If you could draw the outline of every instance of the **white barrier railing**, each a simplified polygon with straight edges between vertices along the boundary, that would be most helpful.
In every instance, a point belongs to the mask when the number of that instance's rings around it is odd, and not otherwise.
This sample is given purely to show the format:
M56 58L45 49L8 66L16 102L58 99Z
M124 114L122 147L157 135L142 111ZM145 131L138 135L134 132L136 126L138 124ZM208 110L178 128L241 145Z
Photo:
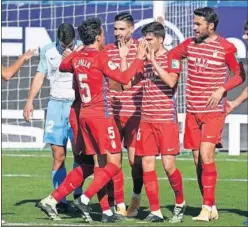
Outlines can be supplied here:
M24 126L14 125L2 124L2 133L5 134L21 136L29 136L35 138L35 142L22 142L20 141L16 142L8 141L2 142L2 148L14 149L18 148L23 149L42 149L45 147L45 143L43 143L43 136L44 130L40 128L31 126ZM247 115L235 114L231 114L226 117L225 123L229 123L229 135L228 139L229 143L228 151L229 155L240 155L240 124L248 124L248 119ZM23 119L23 110L2 110L2 119ZM41 120L45 120L45 112L42 110L35 110L32 119ZM179 114L178 116L179 122L183 123L183 129L184 125L185 114ZM183 136L181 132L180 137L181 144L183 140ZM68 146L70 147L70 143Z

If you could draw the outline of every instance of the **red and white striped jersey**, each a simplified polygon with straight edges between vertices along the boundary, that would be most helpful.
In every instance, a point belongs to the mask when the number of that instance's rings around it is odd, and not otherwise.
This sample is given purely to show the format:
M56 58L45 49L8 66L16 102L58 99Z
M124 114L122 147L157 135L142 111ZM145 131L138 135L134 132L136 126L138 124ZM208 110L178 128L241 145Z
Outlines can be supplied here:
M232 44L218 35L217 38L213 41L196 44L192 38L188 39L169 52L168 64L171 64L170 68L181 68L180 60L187 57L188 63L188 70L186 88L186 98L187 112L197 113L218 112L224 112L226 93L224 96L216 107L212 108L206 106L207 100L215 90L222 86L225 88L225 86L229 78L229 69L237 75L239 66L235 58L236 50L233 44Z
M176 88L171 88L163 82L158 74L155 70L150 61L145 62L144 77L144 84L143 88L144 90L143 95L141 120L148 122L176 122L177 120L176 94ZM156 58L157 63L166 71L168 70L167 52L162 55Z
M110 94L112 98L112 103L113 111L114 115L125 116L135 116L140 117L141 112L142 92L142 83L138 82L141 80L140 76L136 76L135 78L136 84L129 89L122 91L121 86L120 84L109 80L110 86ZM107 54L116 65L120 66L121 59L119 55L119 50L117 46L113 43L114 44L109 44L105 49L107 53ZM127 56L127 60L129 66L132 62L133 62L135 58L138 45L138 41L137 40L133 40L133 42L130 46L128 55Z

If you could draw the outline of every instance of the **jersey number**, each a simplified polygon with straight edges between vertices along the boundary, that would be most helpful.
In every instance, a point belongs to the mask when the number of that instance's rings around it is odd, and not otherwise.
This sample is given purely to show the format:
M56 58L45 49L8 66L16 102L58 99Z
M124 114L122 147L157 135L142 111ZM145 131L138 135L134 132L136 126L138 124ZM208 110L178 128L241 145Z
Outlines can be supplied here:
M47 123L46 128L46 132L51 133L53 133L54 121L53 120L49 120Z
M87 83L83 83L82 81L83 79L87 79L87 74L81 74L77 75L79 76L80 92L82 102L87 103L91 101L91 94L89 85Z
M114 128L113 126L109 127L108 128L108 132L110 140L111 139L115 139L115 135Z

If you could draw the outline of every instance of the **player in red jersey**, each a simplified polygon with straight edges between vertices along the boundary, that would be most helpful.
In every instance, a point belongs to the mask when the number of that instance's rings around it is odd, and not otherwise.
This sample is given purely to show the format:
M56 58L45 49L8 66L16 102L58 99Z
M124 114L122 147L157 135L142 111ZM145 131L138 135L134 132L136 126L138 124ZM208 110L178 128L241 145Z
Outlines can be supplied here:
M75 76L74 75L73 82L73 87L75 91L75 99L72 104L69 117L71 126L73 131L74 145L75 146L73 150L74 154L74 159L79 165L76 169L76 167L71 171L67 175L64 181L60 184L58 188L52 192L49 196L39 202L38 207L42 210L53 220L60 220L56 208L51 209L51 204L54 204L58 202L63 198L69 195L74 190L74 199L78 198L81 195L75 194L75 190L78 186L82 187L82 185L87 177L93 174L97 174L101 169L98 167L94 167L94 162L93 157L85 154L85 146L83 138L81 132L80 127L79 118L81 103L81 99ZM97 194L98 198L102 211L102 222L114 222L108 215L104 214L110 209L109 204L109 199L107 193L107 188L103 187ZM82 45L75 50L78 51L82 49ZM92 221L89 219L85 221Z
M226 112L225 108L226 100L226 92L237 86L243 82L241 66L237 60L237 51L233 44L216 34L216 30L218 23L218 17L215 11L210 7L195 9L194 26L195 37L186 40L169 53L169 66L174 69L181 68L180 60L184 58L188 59L188 73L186 87L186 118L184 140L184 148L192 150L197 171L198 181L203 197L203 205L199 216L193 218L193 220L208 221L212 219L218 219L218 213L215 204L215 192L217 177L217 172L215 162L215 147L219 140L220 136L225 120ZM227 72L228 68L230 70L232 77L228 79Z
M126 71L121 72L115 64L110 59L105 52L100 50L104 48L105 41L103 28L99 19L95 18L83 22L78 28L80 37L86 47L83 50L74 54L73 58L64 59L60 66L60 70L72 72L76 74L82 102L80 114L80 125L85 143L86 147L86 154L94 156L95 166L98 166L98 158L107 155L107 165L95 176L93 181L83 195L78 199L74 200L74 205L79 209L87 219L89 215L88 204L91 198L115 175L119 172L121 165L121 144L119 134L113 118L111 104L109 98L108 86L106 78L110 78L123 84L127 84L143 65L143 58L146 52L146 46L144 41L140 42L137 52L137 57ZM107 215L114 216L110 210Z
M117 215L120 217L126 216L133 217L137 215L140 204L143 181L142 174L143 176L141 160L139 157L134 158L136 135L140 120L140 116L142 96L142 87L140 82L140 77L135 76L133 80L127 85L122 86L120 83L110 80L110 88L112 99L113 114L121 136L124 146L128 149L129 162L132 168L133 188L133 193L131 202L126 212L126 206L124 202L124 179L122 170L113 178L116 204L117 206ZM109 44L105 49L108 55L114 63L120 67L122 71L128 68L128 66L134 61L138 45L138 41L132 38L132 34L134 30L134 18L128 13L121 13L115 16L114 31L114 35L116 40L115 43ZM126 62L121 61L119 45L121 43L125 43L127 55Z
M136 155L142 157L143 172L143 179L147 196L150 204L151 213L146 218L147 221L157 222L164 221L163 216L160 210L159 197L159 190L158 181L155 169L156 158L160 153L165 172L174 191L176 200L173 215L169 223L177 223L182 222L185 208L185 204L183 192L182 177L180 172L176 167L176 155L179 154L179 134L176 104L176 95L178 76L178 69L170 69L170 73L168 73L167 56L168 51L164 48L163 43L165 36L165 30L163 25L158 22L153 22L142 27L142 33L145 39L149 44L149 52L147 55L148 60L145 64L143 87L143 94L141 118L136 144Z

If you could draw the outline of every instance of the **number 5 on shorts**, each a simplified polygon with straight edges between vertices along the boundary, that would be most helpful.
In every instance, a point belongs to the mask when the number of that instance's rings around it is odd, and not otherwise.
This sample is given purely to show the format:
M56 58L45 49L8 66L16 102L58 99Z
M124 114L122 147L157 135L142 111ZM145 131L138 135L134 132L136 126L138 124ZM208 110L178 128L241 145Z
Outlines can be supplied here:
M115 139L115 135L114 128L113 126L109 127L108 128L108 134L110 139Z

